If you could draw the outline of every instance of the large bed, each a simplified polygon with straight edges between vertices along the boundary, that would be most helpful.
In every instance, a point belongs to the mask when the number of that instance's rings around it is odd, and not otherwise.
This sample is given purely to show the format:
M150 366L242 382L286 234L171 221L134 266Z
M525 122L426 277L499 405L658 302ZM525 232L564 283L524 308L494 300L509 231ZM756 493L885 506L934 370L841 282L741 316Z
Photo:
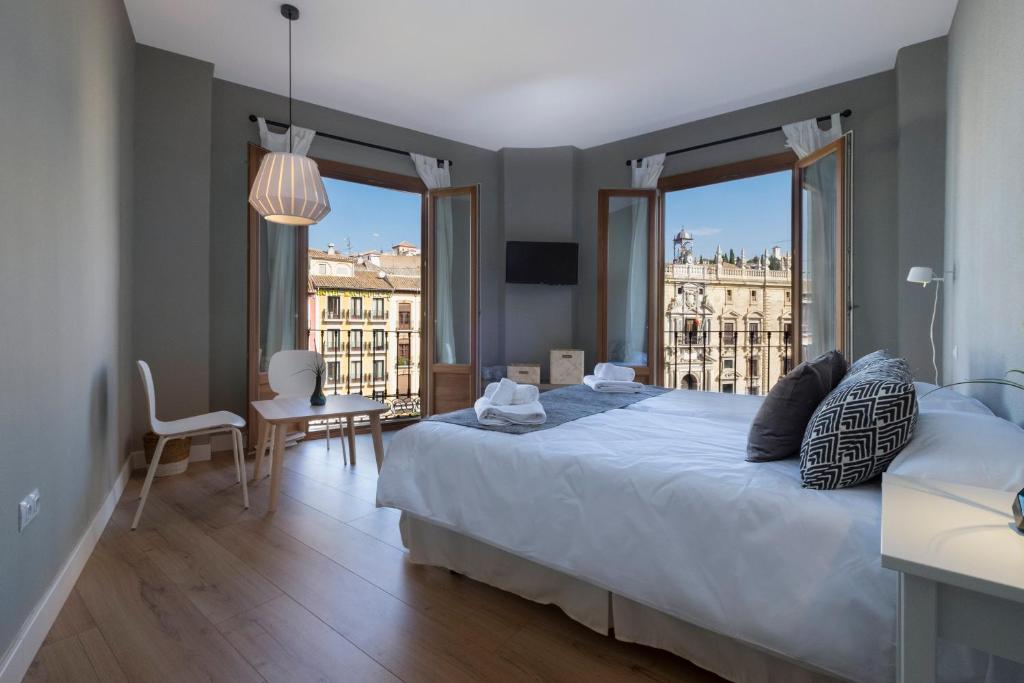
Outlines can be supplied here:
M402 535L412 561L445 567L537 601L556 604L580 623L623 640L665 648L734 681L895 680L897 576L879 565L880 489L877 482L834 491L802 489L797 459L754 464L744 461L747 433L762 397L674 391L527 435L504 434L429 420L398 433L388 448L378 484L378 505L402 509ZM943 648L940 665L944 680L995 680L990 658L951 646ZM975 410L967 400L921 402L921 410Z

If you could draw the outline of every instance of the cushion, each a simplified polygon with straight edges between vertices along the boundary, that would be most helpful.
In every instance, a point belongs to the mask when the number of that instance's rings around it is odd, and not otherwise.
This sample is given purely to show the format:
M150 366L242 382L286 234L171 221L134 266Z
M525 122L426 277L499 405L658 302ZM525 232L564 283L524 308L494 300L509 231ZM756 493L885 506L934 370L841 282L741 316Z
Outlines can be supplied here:
M1018 491L1024 484L1024 430L1008 421L993 415L975 412L931 410L924 399L913 439L889 465L887 472L911 477L978 486L1006 491Z
M850 366L847 374L853 375L878 364L888 361L894 360L894 357L890 355L888 351L881 349L865 355L853 362Z
M872 479L881 474L912 437L918 414L915 386L908 365L901 359L877 358L867 364L862 364L856 373L851 369L835 389L823 400L810 419L801 448L800 469L803 487L817 489L832 489L852 486Z
M815 409L846 373L846 361L838 351L832 351L812 360L803 362L778 381L768 394L752 422L748 437L747 450L747 460L751 462L764 462L798 456L806 427Z

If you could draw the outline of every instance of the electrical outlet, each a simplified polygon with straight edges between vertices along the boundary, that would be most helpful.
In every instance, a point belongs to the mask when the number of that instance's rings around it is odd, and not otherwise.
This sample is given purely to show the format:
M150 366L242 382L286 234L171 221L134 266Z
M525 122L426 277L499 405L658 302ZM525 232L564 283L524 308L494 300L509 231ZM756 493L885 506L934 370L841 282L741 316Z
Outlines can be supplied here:
M19 532L23 531L27 526L39 513L41 503L39 490L35 489L23 499L19 504Z

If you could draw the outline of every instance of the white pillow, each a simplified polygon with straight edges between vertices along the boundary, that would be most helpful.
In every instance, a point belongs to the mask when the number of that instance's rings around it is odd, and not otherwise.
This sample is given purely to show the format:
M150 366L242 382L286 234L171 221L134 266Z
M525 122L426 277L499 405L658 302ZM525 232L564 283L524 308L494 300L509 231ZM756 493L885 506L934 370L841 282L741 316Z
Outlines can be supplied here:
M964 411L926 411L922 409L912 439L888 467L887 472L906 476L931 479L1008 491L1017 491L1024 487L1024 430L1012 423L996 416Z
M923 382L914 382L918 399L919 410L923 412L939 410L969 412L986 415L993 415L992 411L978 400L964 395L952 389L946 388L939 389L936 385Z

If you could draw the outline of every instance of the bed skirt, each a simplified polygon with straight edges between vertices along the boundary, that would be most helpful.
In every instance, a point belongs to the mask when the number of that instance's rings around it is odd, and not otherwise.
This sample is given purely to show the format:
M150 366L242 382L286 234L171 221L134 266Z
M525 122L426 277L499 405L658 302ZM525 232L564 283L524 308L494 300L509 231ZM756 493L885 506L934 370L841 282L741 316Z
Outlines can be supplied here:
M823 672L818 672L750 645L696 626L578 579L403 512L400 523L401 536L412 562L445 568L536 602L558 606L571 618L593 630L620 640L654 647L674 653L713 673L736 683L831 683L842 680Z

